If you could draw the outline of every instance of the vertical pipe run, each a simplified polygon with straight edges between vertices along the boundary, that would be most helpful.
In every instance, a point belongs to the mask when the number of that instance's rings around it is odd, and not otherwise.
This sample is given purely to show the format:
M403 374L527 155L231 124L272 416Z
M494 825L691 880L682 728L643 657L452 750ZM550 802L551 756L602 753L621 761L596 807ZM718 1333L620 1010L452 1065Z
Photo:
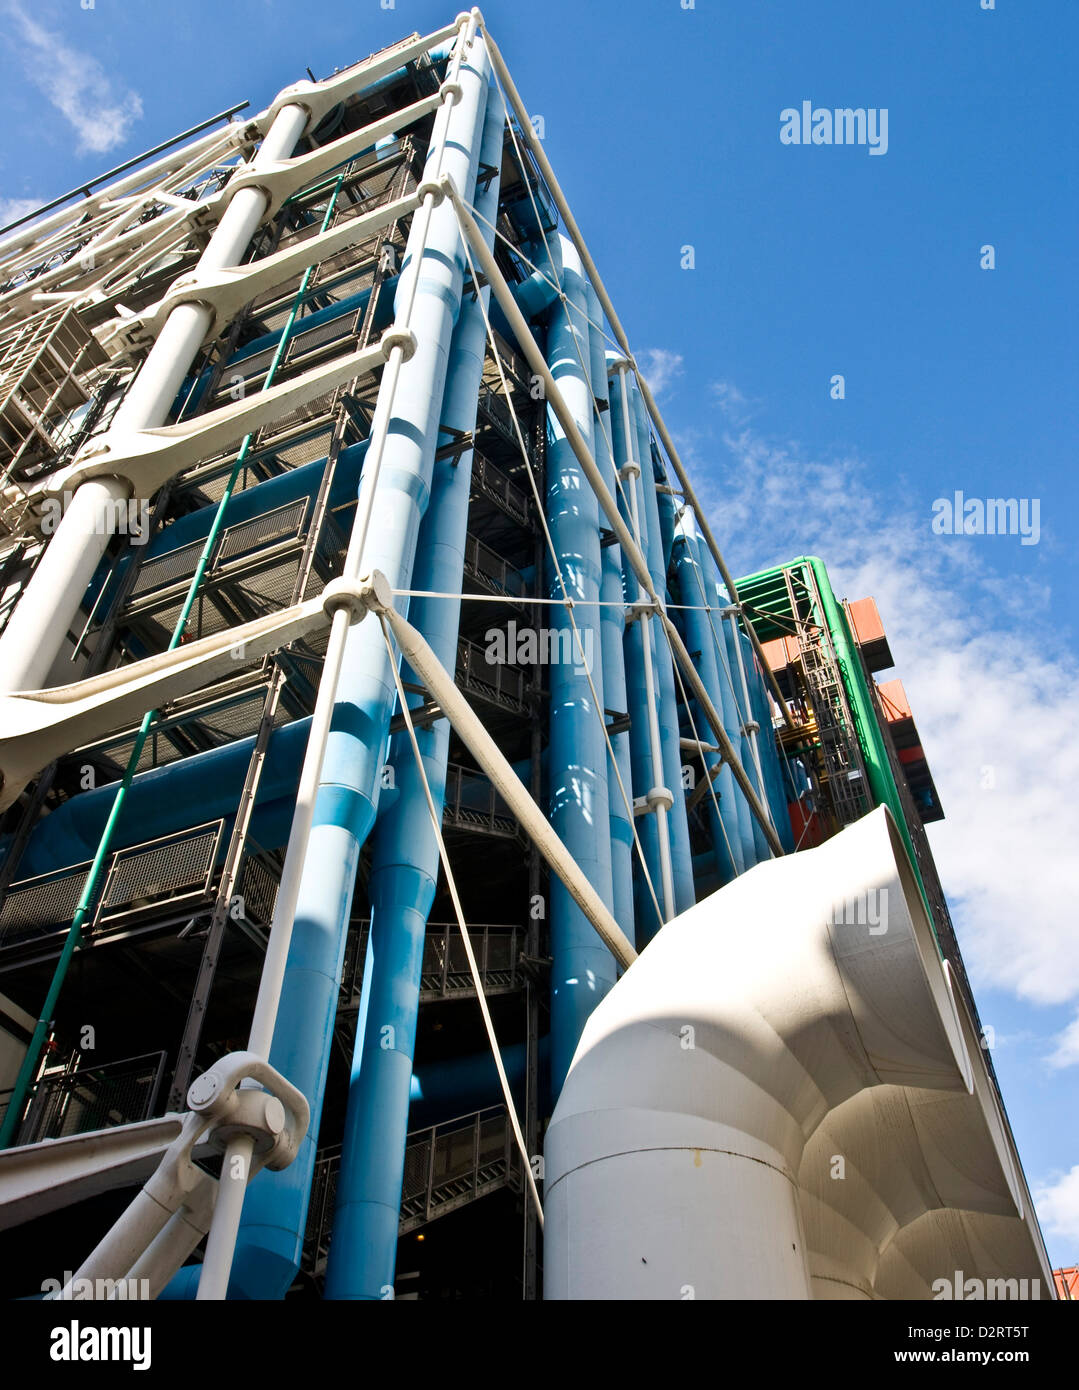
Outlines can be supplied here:
M332 693L339 686L333 666L340 659L339 691L320 760L318 719L328 711L317 708L303 776L316 782L313 810L303 780L278 903L295 901L294 921L280 988L270 1061L308 1097L313 1118L297 1159L282 1173L262 1172L250 1183L236 1255L235 1290L239 1297L282 1297L299 1265L342 964L360 849L375 818L395 690L381 629L373 620L350 627L346 611L336 613L322 683ZM395 346L384 371L346 564L346 574L379 568L394 588L410 588L419 524L428 504L451 335L460 306L464 259L453 206L428 193L413 220L396 299L398 323L413 331L418 346L408 362ZM460 95L447 82L424 172L424 182L448 173L469 200L473 197L489 74L486 48L469 24L455 48Z
M372 910L326 1280L326 1298L380 1300L392 1294L426 923L436 892L439 856L423 786L407 732L393 736L388 761L395 771L395 789L382 794L373 842L370 890ZM461 592L469 508L472 450L435 461L430 503L421 526L412 588L453 595ZM474 431L487 332L479 299L466 298L452 338L441 430L450 439ZM461 599L416 597L410 603L410 618L447 670L455 669ZM449 721L442 719L415 731L437 813L443 808L450 733ZM488 168L500 165L505 116L501 100L493 90L489 94L479 161ZM477 193L476 207L491 242L498 208L499 180L497 174ZM422 685L406 667L402 678ZM414 708L424 698L410 695Z
M696 902L687 816L682 781L681 739L672 654L661 624L649 618L646 625L650 629L651 655L654 669L665 784L673 798L668 817L670 836L670 853L676 914L687 910ZM646 561L655 592L663 599L667 593L667 555L656 489L651 443L643 402L632 383L629 396L637 434L637 458L642 469L639 484L643 501L643 535Z
M769 818L774 827L774 818L769 805L768 791L765 784L758 738L761 727L751 698L746 672L747 659L752 660L752 651L747 654L748 640L743 637L738 625L739 610L732 605L723 614L730 627L730 642L736 665L738 682L742 697L743 727L748 736L752 763L756 774L757 788L763 804L769 811Z
M601 641L600 600L602 576L599 503L554 413L549 410L546 502L551 539L568 596L576 605L573 614L601 707L597 711L573 642L573 661L565 661L561 641L550 669L550 734L548 761L552 827L574 856L609 910L613 907L613 890L606 744L601 724L604 703L602 662L595 660ZM552 957L551 989L552 1087L557 1095L587 1018L615 982L615 962L561 882L552 880L550 912ZM551 246L558 264L551 268L564 293L551 307L547 335L547 363L577 426L594 456L593 405L585 283L577 251L561 236ZM551 598L562 599L562 588L553 572L547 589ZM569 613L561 621L570 628Z
M633 877L634 863L633 788L629 730L610 735L611 747L608 783L614 917L632 942L635 938ZM601 546L602 565L600 624L604 702L607 709L618 713L628 711L626 667L624 650L625 618L621 547L615 541ZM591 386L598 410L595 459L608 489L614 497L618 495L614 460L608 438L611 416L605 352L601 330L602 311L592 286L586 282L586 298L588 306Z
M699 672L714 706L719 710L723 709L722 692L710 615L703 607L707 602L707 591L700 565L697 534L691 513L687 509L679 523L673 550L679 577L687 648L696 653ZM716 797L707 791L703 799L711 828L717 871L722 884L745 870L738 831L735 801L737 789L730 769L716 753L704 753L702 757L707 776L718 764L719 770L711 780ZM708 727L699 708L694 718L698 735L707 737Z
M631 719L630 742L634 780L648 803L648 815L641 817L639 833L650 880L659 893L662 920L670 920L676 913L671 862L668 816L669 796L664 796L665 780L657 708L650 622L640 617L627 624L624 643L627 704ZM615 371L611 384L611 422L615 459L628 503L620 502L632 534L642 552L646 549L637 430L630 403L630 367L627 360L608 353ZM641 871L635 875L637 906L636 922L638 945L643 946L662 925ZM643 591L631 566L623 565L623 587L626 600L634 604L643 600Z

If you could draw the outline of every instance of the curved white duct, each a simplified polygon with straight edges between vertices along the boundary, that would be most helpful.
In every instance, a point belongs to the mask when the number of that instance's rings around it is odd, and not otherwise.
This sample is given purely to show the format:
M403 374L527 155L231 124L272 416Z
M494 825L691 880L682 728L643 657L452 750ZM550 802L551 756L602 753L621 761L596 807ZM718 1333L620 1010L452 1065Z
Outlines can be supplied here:
M900 1230L882 1257L876 1284L877 1297L892 1299L938 1299L972 1301L1052 1300L1056 1297L1052 1271L1034 1222L957 1210L936 1210Z
M884 1086L865 1091L847 1101L817 1129L805 1150L798 1176L814 1297L821 1299L872 1298L882 1254L898 1233L930 1213L950 1208L964 1210L975 1218L1007 1218L1022 1231L1027 1210L1017 1158L966 1005L957 997L957 1007L974 1082L972 1094ZM901 1298L926 1297L923 1281L903 1281ZM1022 1266L1028 1276L1037 1272L1032 1268L1033 1246L1028 1235ZM953 1266L937 1271L950 1279Z
M965 1174L950 1136L938 1134L932 1103L950 1095L969 1100L975 1082L960 1018L900 836L886 808L878 809L819 848L759 865L666 926L593 1014L584 1032L545 1140L546 1190L545 1296L549 1298L810 1298L813 1290L798 1180L808 1141L825 1120L838 1152L858 1152L869 1176L852 1186L850 1211L810 1212L825 1248L815 1253L845 1272L855 1266L867 1297L874 1252L901 1221L925 1209L931 1188L943 1201L978 1197L993 1211L1008 1203L1008 1186L983 1153ZM868 1161L882 1122L879 1107L846 1103L877 1086L924 1093L905 1100L904 1143L884 1142L876 1166ZM982 1147L996 1153L985 1124Z

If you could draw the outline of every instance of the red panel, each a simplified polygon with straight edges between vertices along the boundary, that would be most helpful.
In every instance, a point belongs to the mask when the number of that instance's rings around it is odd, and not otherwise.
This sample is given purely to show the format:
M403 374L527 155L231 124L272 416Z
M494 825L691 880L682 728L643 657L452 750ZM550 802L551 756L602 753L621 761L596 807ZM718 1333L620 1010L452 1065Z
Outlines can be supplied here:
M1061 1300L1074 1301L1079 1301L1079 1266L1061 1268L1054 1271L1054 1279L1056 1283L1058 1296Z
M912 714L909 703L902 681L897 679L882 683L877 687L882 703L885 715L889 722L898 722L905 719L912 719Z
M849 602L849 610L856 640L861 645L882 640L885 634L875 600L871 597Z
M796 639L792 637L782 637L762 643L762 648L769 666L773 672L779 672L795 662L798 656L798 647Z
M788 809L795 843L799 850L815 847L823 843L826 838L823 825L817 812L808 813L801 802L789 802Z

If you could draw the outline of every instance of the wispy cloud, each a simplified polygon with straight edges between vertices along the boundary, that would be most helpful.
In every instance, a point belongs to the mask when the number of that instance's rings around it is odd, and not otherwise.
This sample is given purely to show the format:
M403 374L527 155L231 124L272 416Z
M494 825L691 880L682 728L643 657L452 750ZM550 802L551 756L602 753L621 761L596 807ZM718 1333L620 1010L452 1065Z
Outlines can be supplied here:
M1041 1223L1046 1232L1074 1243L1079 1243L1079 1163L1053 1181L1039 1186L1033 1194Z
M682 373L684 360L681 354L665 349L647 349L635 355L637 362L653 394L658 398L665 394Z
M732 423L740 425L747 423L752 413L750 401L735 384L727 381L716 381L711 384L709 389L720 405L725 415Z
M35 211L46 200L29 198L11 198L0 196L0 227L4 227L17 220Z
M104 153L123 142L132 123L141 118L143 109L140 95L115 82L93 56L69 45L62 37L31 17L17 0L3 0L0 12L8 17L13 35L13 45L21 54L26 75L70 124L77 136L79 153Z
M1079 1013L1076 1017L1053 1041L1056 1045L1054 1052L1046 1059L1050 1068L1059 1069L1079 1065Z
M742 426L730 408L719 432L734 464L716 467L717 448L712 452L705 495L735 574L810 552L824 558L839 596L875 595L947 817L928 830L967 961L981 986L996 985L1033 1003L1062 1004L1079 997L1079 933L1074 930L1074 828L1079 810L1079 731L1073 714L1079 667L1069 653L1040 640L1028 607L1022 622L999 602L999 575L988 561L992 540L935 536L926 516L881 500L885 490L857 457L814 458L795 441L775 440ZM1079 1042L1068 1029L1056 1054L1060 1066ZM1044 586L1034 586L1043 605L1049 598ZM702 443L694 439L691 452L703 456Z

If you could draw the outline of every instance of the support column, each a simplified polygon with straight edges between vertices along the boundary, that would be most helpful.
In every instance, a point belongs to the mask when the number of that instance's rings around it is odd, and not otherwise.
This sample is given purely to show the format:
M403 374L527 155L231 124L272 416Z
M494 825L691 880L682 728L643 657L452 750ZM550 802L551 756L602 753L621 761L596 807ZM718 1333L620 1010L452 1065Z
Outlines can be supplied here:
M136 490L127 478L100 477L79 485L0 640L0 690L41 689L80 607L88 585L116 529L119 508ZM173 310L116 413L109 430L117 434L164 425L181 384L210 327L213 312L202 304L182 303ZM267 208L268 196L256 187L238 190L222 217L198 263L195 273L238 265ZM303 106L288 104L280 109L251 166L257 168L290 155L309 119Z
M576 604L573 613L598 699L598 711L573 643L573 661L565 661L564 649L572 635L568 616L555 607L567 640L550 646L557 654L550 667L550 737L548 755L551 824L609 909L613 908L613 895L606 743L601 725L604 705L600 609L602 569L599 503L556 417L550 411L546 501L551 538L568 596ZM553 1094L558 1093L588 1016L616 981L615 963L561 882L551 882L552 997L551 1061ZM551 308L548 325L547 363L576 425L594 456L593 405L585 280L577 252L569 241L560 236L551 249L561 264L552 268L565 293ZM562 599L562 588L552 572L546 589L550 598Z
M385 794L374 834L370 888L372 915L358 1020L326 1282L327 1298L383 1300L394 1285L399 1216L426 924L436 892L440 858L422 780L407 730L392 738L387 762L394 769L395 791ZM462 588L472 465L472 450L434 463L430 503L421 526L413 588L456 595ZM487 333L480 303L475 297L465 300L452 340L441 432L451 439L474 432ZM410 618L447 670L455 668L461 600L417 597L409 603ZM415 730L437 814L443 810L450 732L448 719ZM489 97L479 161L488 168L500 166L505 110L494 92ZM478 194L476 204L492 243L500 183L496 174ZM421 684L406 666L403 681ZM423 705L422 695L409 696L413 707Z

